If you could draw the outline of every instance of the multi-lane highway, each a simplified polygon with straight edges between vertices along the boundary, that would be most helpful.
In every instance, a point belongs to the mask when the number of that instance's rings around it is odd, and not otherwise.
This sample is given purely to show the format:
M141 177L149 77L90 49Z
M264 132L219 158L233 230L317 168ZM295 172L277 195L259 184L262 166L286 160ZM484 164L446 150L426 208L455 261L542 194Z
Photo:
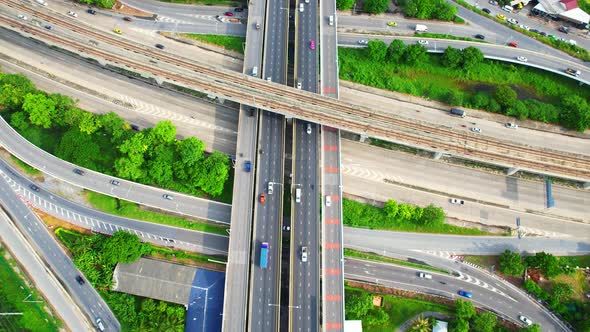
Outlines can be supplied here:
M320 196L319 151L319 125L299 120L293 120L293 134L291 196L290 287L289 319L291 331L319 331L320 295L320 219L319 200ZM318 63L319 47L317 18L318 12L318 1L310 1L300 0L295 3L295 87L313 93L318 93L318 82L319 78Z

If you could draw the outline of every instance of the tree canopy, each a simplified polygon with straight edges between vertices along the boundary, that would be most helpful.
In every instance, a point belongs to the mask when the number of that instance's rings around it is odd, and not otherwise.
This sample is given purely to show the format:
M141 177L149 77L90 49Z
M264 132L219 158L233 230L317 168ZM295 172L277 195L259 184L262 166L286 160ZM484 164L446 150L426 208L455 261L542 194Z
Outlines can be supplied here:
M516 276L520 276L524 271L524 264L522 258L519 253L510 251L511 250L507 249L499 256L499 263L500 271L505 274Z

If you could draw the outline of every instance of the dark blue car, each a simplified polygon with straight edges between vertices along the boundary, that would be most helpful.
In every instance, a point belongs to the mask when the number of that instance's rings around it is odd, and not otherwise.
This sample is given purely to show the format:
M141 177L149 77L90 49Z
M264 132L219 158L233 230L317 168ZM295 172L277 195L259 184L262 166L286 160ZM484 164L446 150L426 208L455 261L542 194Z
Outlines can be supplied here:
M462 291L464 290L460 290L459 289L458 294L467 298L472 298L472 294L470 292Z

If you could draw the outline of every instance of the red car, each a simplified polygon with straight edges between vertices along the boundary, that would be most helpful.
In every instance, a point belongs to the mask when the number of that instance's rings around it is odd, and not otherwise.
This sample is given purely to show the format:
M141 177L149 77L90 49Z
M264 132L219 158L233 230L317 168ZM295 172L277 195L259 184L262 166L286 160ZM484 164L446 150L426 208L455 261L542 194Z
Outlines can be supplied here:
M313 40L311 40L309 46L311 50L315 50L315 41Z
M232 17L230 16L234 16L235 15L231 12L225 12L225 16Z
M265 194L260 194L260 195L259 199L261 204L265 204L266 197Z
M514 48L518 47L517 43L515 42L511 42L507 44L509 45L507 46L516 47Z

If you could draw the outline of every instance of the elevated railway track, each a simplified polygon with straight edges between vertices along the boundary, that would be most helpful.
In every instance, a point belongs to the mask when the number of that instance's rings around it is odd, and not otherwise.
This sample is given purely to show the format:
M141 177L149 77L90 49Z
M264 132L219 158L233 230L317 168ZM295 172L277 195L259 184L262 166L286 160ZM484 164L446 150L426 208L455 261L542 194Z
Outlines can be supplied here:
M87 57L118 65L150 77L165 80L209 94L297 118L365 135L429 150L505 166L582 181L590 181L590 155L582 155L523 145L517 143L464 132L437 125L400 117L385 111L369 109L304 91L269 82L236 72L212 67L201 63L164 52L93 29L82 22L73 20L57 13L41 11L19 2L11 0L0 0L0 3L84 36L161 62L177 66L192 73L178 73L163 69L148 62L144 63L102 50L96 45L92 46L60 36L53 32L27 24L12 17L0 15L0 25L23 32L50 44L54 44Z

